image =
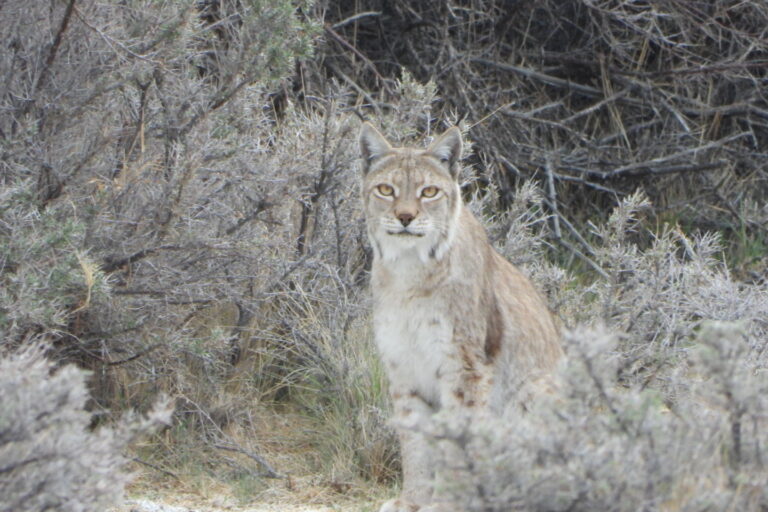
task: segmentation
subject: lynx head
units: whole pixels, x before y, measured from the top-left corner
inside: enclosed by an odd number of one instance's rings
[[[364,177],[362,190],[368,233],[377,257],[390,262],[413,254],[426,264],[431,259],[440,260],[446,253],[452,242],[461,206],[461,198],[457,179],[459,174],[462,145],[461,134],[458,128],[452,127],[440,136],[426,149],[393,147],[371,124],[365,123],[362,128],[360,138]]]

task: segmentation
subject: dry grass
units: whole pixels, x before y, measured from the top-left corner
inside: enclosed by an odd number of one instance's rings
[[[251,411],[258,422],[246,430],[240,426],[233,426],[228,433],[238,445],[260,454],[281,471],[280,479],[264,479],[243,473],[242,468],[254,466],[244,455],[231,454],[231,474],[201,471],[205,463],[205,456],[192,447],[186,464],[165,465],[174,471],[177,478],[159,475],[155,470],[139,464],[133,465],[137,476],[128,488],[128,495],[167,504],[195,509],[258,510],[294,510],[298,511],[323,510],[375,510],[372,504],[389,493],[389,486],[356,477],[345,480],[337,479],[325,468],[329,465],[322,460],[326,455],[317,441],[334,434],[316,419],[284,407],[262,406]],[[140,455],[157,450],[156,442],[143,447],[136,447]]]

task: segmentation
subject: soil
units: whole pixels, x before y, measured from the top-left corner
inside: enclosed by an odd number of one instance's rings
[[[196,505],[192,504],[182,505],[174,505],[147,499],[127,500],[124,505],[113,510],[113,512],[341,512],[361,510],[360,508],[348,506],[344,507],[338,507],[303,505],[295,505],[273,504],[246,506],[237,506],[224,503],[217,505],[213,503],[209,505]],[[363,511],[367,508],[363,504]]]

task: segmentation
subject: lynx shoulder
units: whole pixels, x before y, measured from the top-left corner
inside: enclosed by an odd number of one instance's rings
[[[461,133],[455,126],[441,135],[427,149],[393,147],[371,124],[364,123],[360,136],[363,176],[362,195],[368,235],[374,252],[371,280],[375,341],[388,375],[397,424],[403,424],[416,417],[440,411],[477,414],[499,413],[512,402],[523,402],[532,389],[553,370],[562,355],[557,324],[540,295],[526,277],[492,248],[482,225],[463,204],[458,183],[462,145]],[[400,498],[383,504],[381,512],[436,510],[431,484],[433,476],[432,459],[426,441],[411,429],[400,428],[399,433],[403,458],[403,490]]]

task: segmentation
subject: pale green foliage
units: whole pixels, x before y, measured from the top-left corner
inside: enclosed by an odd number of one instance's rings
[[[543,206],[541,195],[532,184],[525,184],[519,190],[507,214],[486,218],[492,241],[510,261],[524,268],[547,294],[551,304],[567,325],[603,324],[621,334],[621,348],[628,361],[662,367],[680,356],[703,320],[742,321],[750,335],[755,349],[768,335],[768,326],[763,319],[768,312],[765,286],[736,281],[721,258],[722,249],[718,235],[710,233],[686,234],[677,226],[663,225],[652,232],[641,216],[651,205],[640,191],[624,199],[604,223],[592,225],[592,259],[602,274],[592,273],[590,278],[581,277],[579,281],[562,268],[548,261],[546,240],[551,234],[550,220]],[[482,213],[484,204],[494,199],[492,195],[471,206]]]
[[[80,250],[86,227],[78,220],[76,206],[65,203],[56,208],[40,210],[32,197],[32,185],[28,182],[22,182],[0,194],[0,224],[5,228],[0,230],[0,326],[0,332],[6,339],[25,338],[37,338],[65,327],[77,311],[90,306],[91,301],[102,300],[109,292],[108,280],[89,256]]]
[[[0,512],[41,512],[51,510],[66,512],[102,512],[106,507],[119,504],[129,476],[123,467],[126,461],[122,453],[130,439],[138,433],[147,431],[158,421],[168,422],[170,411],[157,411],[146,420],[123,421],[115,429],[101,428],[94,432],[89,429],[91,414],[84,409],[88,396],[85,383],[86,373],[72,365],[54,370],[53,364],[45,359],[41,346],[31,346],[20,352],[0,358]]]
[[[768,329],[763,319],[768,311],[765,288],[757,284],[740,283],[732,278],[726,265],[717,258],[722,249],[717,236],[709,233],[687,235],[677,226],[662,226],[658,233],[645,233],[651,240],[644,249],[627,234],[647,229],[636,221],[637,213],[647,204],[641,195],[635,194],[621,204],[604,227],[594,229],[600,242],[596,249],[596,260],[607,273],[607,278],[598,280],[584,291],[584,297],[593,294],[595,307],[587,310],[592,319],[600,318],[613,328],[628,335],[625,346],[628,351],[648,358],[673,356],[683,349],[701,323],[706,320],[743,321],[755,347],[765,341]]]
[[[748,347],[743,330],[731,324],[713,323],[706,326],[695,342],[700,347],[692,357],[693,369],[676,374],[669,384],[678,390],[674,402],[653,389],[623,385],[616,379],[621,357],[615,337],[603,329],[574,331],[565,337],[569,359],[563,370],[561,392],[557,397],[545,397],[525,415],[513,411],[503,420],[488,419],[473,422],[439,419],[436,436],[448,458],[441,463],[452,469],[440,488],[466,511],[590,511],[683,510],[687,511],[726,510],[760,511],[768,504],[768,472],[761,455],[768,446],[764,425],[768,405],[765,380],[748,361]]]
[[[561,270],[539,266],[533,277],[546,284],[555,281],[544,276],[551,271],[563,281],[553,295],[568,323],[590,322],[604,327],[568,331],[564,340],[567,358],[562,367],[558,393],[542,398],[527,415],[511,410],[504,419],[476,419],[438,416],[428,428],[444,449],[442,490],[465,511],[544,511],[727,510],[762,511],[768,504],[768,471],[763,460],[768,441],[764,426],[768,407],[764,349],[768,336],[768,294],[763,286],[734,282],[723,264],[715,258],[719,248],[715,236],[686,237],[679,229],[666,228],[641,248],[633,235],[645,229],[637,214],[648,204],[638,193],[622,203],[604,225],[595,226],[595,260],[606,272],[589,286],[572,287]],[[511,219],[517,242],[526,244],[534,233],[524,214]]]
[[[423,131],[429,131],[431,127],[433,105],[437,100],[437,88],[434,82],[422,83],[415,79],[411,73],[403,68],[400,79],[396,83],[396,92],[399,97],[399,108],[395,109],[386,121],[393,123],[398,129],[392,131],[395,136],[405,144],[407,141]]]

